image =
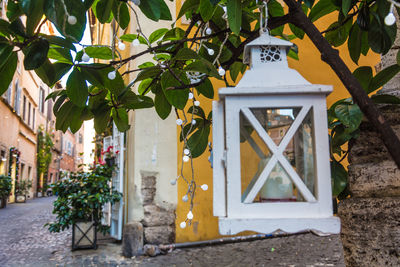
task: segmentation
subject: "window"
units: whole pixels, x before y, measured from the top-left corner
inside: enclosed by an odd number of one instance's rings
[[[67,147],[67,153],[68,155],[72,156],[72,146],[71,142],[67,142],[68,146]]]
[[[31,121],[31,104],[32,103],[28,102],[28,125],[30,125]]]
[[[83,136],[80,132],[79,134],[79,144],[82,144],[83,142]]]
[[[28,168],[28,172],[27,177],[28,179],[32,179],[31,178],[32,167],[30,166]]]
[[[24,122],[26,119],[26,97],[24,94],[23,99],[23,108],[22,115]]]
[[[53,100],[51,99],[50,98],[47,102],[47,120],[50,121],[52,120],[52,114],[53,104]]]
[[[25,164],[23,163],[21,163],[21,167],[20,171],[19,178],[20,181],[24,180],[24,176]]]
[[[45,95],[45,91],[41,88],[40,87],[39,98],[39,111],[42,113],[44,113],[44,107]]]
[[[15,84],[15,90],[16,94],[15,95],[14,108],[17,114],[20,115],[20,103],[21,87],[20,89],[18,79]]]
[[[32,128],[35,128],[35,111],[36,111],[34,107],[33,109],[32,124]]]
[[[12,85],[13,83],[11,82],[9,86],[7,91],[6,96],[7,103],[11,105],[12,89],[13,89]]]

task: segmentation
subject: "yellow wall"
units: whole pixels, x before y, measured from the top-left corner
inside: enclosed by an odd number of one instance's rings
[[[193,213],[194,214],[193,225],[184,229],[179,228],[180,222],[184,221],[189,208],[189,203],[181,202],[182,196],[186,194],[187,187],[185,183],[180,179],[178,183],[178,202],[176,214],[176,242],[182,242],[212,239],[219,237],[218,228],[218,222],[217,218],[213,216],[212,209],[212,170],[208,161],[209,152],[207,150],[203,155],[194,161],[195,174],[196,180],[198,185],[209,184],[209,190],[204,192],[200,189],[196,191]],[[309,39],[305,36],[304,40],[293,40],[299,47],[299,61],[289,59],[289,66],[297,70],[310,82],[316,84],[329,84],[334,86],[334,92],[327,98],[328,107],[337,100],[343,98],[350,96],[336,75],[326,63],[322,62],[320,54]],[[365,57],[362,56],[359,62],[360,65],[368,65],[374,67],[380,60],[379,56],[371,52]],[[351,60],[347,49],[347,45],[343,45],[339,50],[340,55],[347,65],[353,70],[357,67]],[[195,96],[200,100],[202,108],[208,113],[211,109],[211,101],[201,96]],[[321,30],[326,29],[330,24],[332,20],[328,18],[318,20],[317,27]],[[214,80],[215,98],[217,98],[217,88],[225,87],[224,83],[220,81]],[[190,177],[190,172],[189,164],[186,164],[184,171],[185,176]],[[178,172],[182,159],[178,155]],[[177,0],[177,11],[181,5],[181,1]],[[182,143],[179,143],[178,150],[183,151]]]

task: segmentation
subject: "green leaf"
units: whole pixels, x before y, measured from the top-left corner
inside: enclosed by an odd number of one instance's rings
[[[199,94],[201,94],[210,99],[213,99],[214,95],[214,93],[213,86],[211,82],[207,77],[204,82],[197,86],[196,85],[196,90],[197,90]]]
[[[104,132],[110,120],[111,116],[111,109],[108,107],[104,107],[104,106],[97,110],[93,110],[94,116],[94,127],[97,133],[100,134]]]
[[[163,0],[162,2],[161,0],[161,7],[160,5],[161,11],[160,20],[172,21],[170,20],[172,20],[172,16],[168,7]]]
[[[229,26],[233,33],[237,34],[238,35],[240,31],[240,29],[242,22],[242,5],[241,0],[229,0],[227,3],[227,11]]]
[[[162,29],[159,29],[151,33],[151,35],[149,37],[149,42],[152,43],[156,42],[157,41],[162,38],[165,34],[165,33],[169,31],[169,30],[165,28],[160,28]]]
[[[331,166],[332,186],[332,192],[333,196],[337,196],[346,188],[348,179],[348,174],[344,167],[339,163],[335,161],[331,161]]]
[[[58,48],[50,48],[47,57],[58,61],[59,62],[70,64],[72,64],[73,59],[69,49],[62,48]]]
[[[204,60],[198,60],[192,63],[185,67],[184,71],[191,71],[200,72],[216,78],[221,79],[221,77],[216,69],[214,65],[212,65],[209,61],[202,59]]]
[[[64,1],[67,10],[70,16],[74,16],[78,21],[73,25],[69,24],[67,18],[64,7],[63,2],[58,0],[45,0],[44,10],[47,18],[55,25],[57,29],[63,36],[76,42],[82,41],[81,40],[86,27],[86,8],[81,0],[72,0]]]
[[[56,101],[53,107],[53,112],[55,116],[56,114],[56,117],[61,106],[67,98],[67,96],[65,95],[61,95]]]
[[[167,100],[172,105],[179,109],[183,109],[186,105],[188,98],[189,89],[179,89],[174,90],[170,88],[181,86],[182,86],[180,82],[172,75],[170,71],[167,71],[162,74],[161,79],[161,85]],[[174,69],[175,74],[186,84],[188,84],[187,78],[185,73],[180,71],[176,69]]]
[[[162,71],[159,66],[153,66],[155,67],[150,67],[142,70],[138,75],[135,81],[136,82],[150,78],[154,78],[160,75]]]
[[[361,50],[362,42],[361,44],[362,38],[362,32],[359,27],[357,23],[354,23],[351,29],[349,34],[348,47],[351,59],[357,64],[361,54]]]
[[[311,10],[309,14],[309,19],[313,22],[326,15],[338,9],[338,7],[334,5],[334,4],[332,0],[321,0],[317,2]]]
[[[16,53],[17,52],[12,52],[10,56],[7,59],[7,60],[0,69],[0,75],[1,79],[0,80],[0,95],[2,95],[8,88],[13,79],[14,74],[17,66],[18,57]]]
[[[146,45],[148,44],[146,40],[146,39],[141,36],[137,37],[139,36],[136,34],[127,34],[120,36],[120,40],[128,42],[131,42],[135,40],[135,39],[139,39],[140,44],[144,44]]]
[[[374,103],[379,104],[400,104],[400,98],[397,97],[393,95],[381,94],[379,95],[373,95],[371,98]]]
[[[343,25],[341,25],[337,22],[336,22],[332,24],[328,27],[328,30],[333,29],[325,34],[325,37],[331,45],[337,47],[341,45],[346,41],[352,26],[352,22],[353,21],[349,20]]]
[[[76,68],[74,68],[67,81],[67,91],[66,91],[68,96],[74,104],[80,107],[84,107],[86,103],[88,95],[88,90],[86,82],[84,77],[80,71]]]
[[[185,13],[194,12],[198,7],[200,3],[200,0],[185,0],[181,8],[177,17],[177,19],[181,18]]]
[[[364,66],[357,68],[353,73],[353,74],[357,79],[365,91],[368,92],[368,89],[372,79],[373,74],[372,72],[372,68],[368,66]]]
[[[349,128],[349,131],[353,131],[357,129],[362,121],[363,115],[361,111],[358,106],[359,105],[353,104],[340,104],[335,107],[335,113],[338,118],[345,126]]]
[[[21,0],[20,3],[22,9],[27,16],[26,27],[27,34],[30,36],[33,35],[34,31],[38,25],[43,16],[43,10],[44,0]]]
[[[71,101],[68,101],[64,103],[58,111],[56,117],[56,130],[60,130],[64,132],[69,128],[70,122],[73,112],[76,107]]]
[[[7,62],[8,58],[12,55],[13,49],[14,47],[8,44],[0,44],[0,68]]]
[[[204,110],[200,107],[192,106],[188,109],[187,113],[190,114],[196,115],[204,119],[206,119],[205,116]]]
[[[208,143],[208,139],[210,131],[210,129],[209,125],[207,125],[202,128],[198,129],[196,132],[191,135],[187,142],[190,152],[192,158],[195,158],[200,156],[204,152],[207,147]]]
[[[107,22],[108,22],[109,19],[111,15],[112,8],[113,6],[115,1],[113,0],[101,0],[97,3],[96,8],[96,14],[99,21],[103,24]]]
[[[138,93],[141,95],[143,95],[149,92],[149,90],[148,90],[150,85],[152,84],[153,80],[154,79],[146,79],[142,81],[141,81],[138,87]]]
[[[161,16],[161,7],[160,2],[165,2],[161,0],[148,0],[146,1],[140,1],[140,3],[139,7],[145,16],[154,21],[159,21],[159,20]]]
[[[21,7],[18,2],[10,1],[8,1],[7,8],[7,10],[6,15],[10,22],[12,22],[18,18],[23,14],[23,11]]]
[[[210,0],[200,0],[200,14],[204,22],[205,22],[209,21],[212,17],[215,10],[215,6],[211,4]]]
[[[162,90],[157,94],[156,94],[154,103],[156,111],[160,118],[164,120],[168,117],[171,111],[172,106],[171,105],[166,98],[164,93]]]
[[[23,52],[25,53],[24,64],[26,70],[31,70],[39,68],[46,60],[47,59],[47,55],[49,48],[49,43],[47,40],[39,38],[39,39],[31,43],[31,45]]]
[[[400,70],[400,66],[396,64],[394,64],[380,71],[372,80],[370,85],[368,89],[368,93],[372,92],[380,88],[381,87],[393,78]]]
[[[303,39],[305,34],[303,30],[302,30],[296,26],[290,23],[289,22],[289,27],[293,34],[300,39]]]
[[[70,69],[72,65],[64,63],[57,62],[52,64],[48,59],[39,68],[35,69],[35,73],[41,78],[43,82],[47,84],[49,87],[53,87],[55,83],[61,79]]]
[[[400,49],[397,53],[396,58],[397,65],[400,65]]]
[[[73,108],[75,109],[71,112],[70,127],[71,132],[74,133],[78,132],[78,131],[81,127],[83,123],[82,114],[82,113],[84,109],[80,107],[81,108]]]
[[[76,49],[72,42],[71,41],[64,38],[58,36],[54,36],[42,34],[40,34],[40,36],[47,40],[50,44],[56,45],[62,47],[67,48],[71,50],[76,51]]]
[[[384,54],[388,52],[392,45],[394,41],[396,34],[396,25],[390,26],[391,27],[386,26],[381,18],[375,13],[371,12],[373,16],[373,19],[370,25],[370,29],[368,33],[368,41],[369,45],[374,52]]]
[[[188,48],[183,48],[181,49],[180,49],[174,58],[176,60],[187,60],[200,59],[201,57],[194,51]]]
[[[341,10],[344,15],[347,16],[348,13],[352,5],[352,0],[343,0],[342,3],[342,8]]]
[[[129,10],[127,4],[120,1],[114,1],[114,4],[112,10],[114,17],[118,22],[118,23],[122,29],[126,29],[129,26],[130,18]]]
[[[13,22],[12,21],[9,27],[9,31],[10,29],[14,34],[19,35],[26,38],[29,37],[26,35],[25,28],[25,27],[20,18],[16,18]]]
[[[96,58],[106,60],[110,60],[114,57],[112,57],[112,52],[111,48],[107,47],[99,47],[93,46],[89,46],[85,48],[85,50],[86,54],[90,56],[92,58]]]
[[[240,72],[242,72],[243,73],[247,66],[241,62],[236,61],[236,62],[233,63],[230,68],[230,73],[231,79],[235,82]]]
[[[117,108],[119,109],[112,108],[111,115],[117,127],[120,132],[124,132],[128,130],[130,128],[129,123],[128,114],[126,110],[122,108]]]

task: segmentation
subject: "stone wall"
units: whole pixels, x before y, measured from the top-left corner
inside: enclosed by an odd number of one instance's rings
[[[349,186],[352,197],[343,201],[339,205],[339,213],[342,223],[342,231],[341,235],[345,254],[346,266],[400,266],[400,171],[392,160],[379,136],[370,123],[364,122],[360,125],[361,131],[360,137],[350,146],[349,163]],[[396,132],[400,137],[400,107],[384,106],[380,110]]]

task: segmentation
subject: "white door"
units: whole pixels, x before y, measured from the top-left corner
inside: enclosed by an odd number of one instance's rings
[[[113,150],[116,156],[116,167],[112,179],[112,185],[114,189],[123,194],[124,188],[124,133],[118,131],[118,130],[114,123],[113,130],[113,137],[112,142],[113,146]],[[111,226],[111,231],[110,233],[112,237],[118,240],[122,240],[123,208],[123,201],[121,198],[121,201],[114,204],[111,208],[111,220],[110,218]]]

